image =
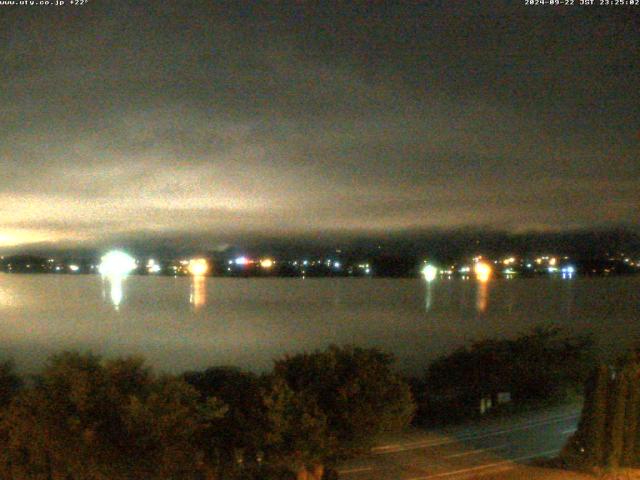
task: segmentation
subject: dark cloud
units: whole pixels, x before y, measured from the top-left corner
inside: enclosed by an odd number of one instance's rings
[[[479,225],[516,230],[582,228],[608,223],[637,224],[639,118],[638,9],[572,7],[554,9],[502,2],[429,2],[429,6],[406,2],[336,4],[250,2],[92,2],[82,8],[16,8],[1,11],[0,161],[4,167],[0,191],[0,245],[48,241],[89,243],[125,236],[179,233],[186,236],[247,234],[290,235],[327,231],[358,232]]]

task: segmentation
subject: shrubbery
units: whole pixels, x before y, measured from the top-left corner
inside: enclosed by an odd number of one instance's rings
[[[415,408],[408,387],[392,370],[392,357],[373,349],[331,347],[327,351],[293,356],[277,361],[273,373],[259,376],[229,368],[217,368],[176,377],[155,374],[136,358],[105,360],[90,354],[65,353],[52,357],[39,376],[30,384],[22,387],[8,363],[0,368],[0,383],[2,387],[0,427],[0,478],[20,480],[217,479],[280,479],[293,478],[315,480],[326,477],[327,466],[339,458],[368,446],[376,434],[408,425]]]
[[[565,336],[559,328],[537,328],[531,332],[514,339],[487,340],[473,343],[470,347],[463,347],[451,354],[438,359],[429,366],[423,378],[414,380],[413,387],[419,405],[418,420],[425,425],[469,418],[479,414],[479,405],[482,398],[490,399],[495,407],[499,392],[509,393],[512,404],[519,405],[534,402],[546,402],[562,399],[568,390],[581,386],[594,363],[591,338],[587,336]]]
[[[333,346],[323,351],[288,356],[277,360],[270,374],[257,375],[226,366],[176,376],[156,375],[138,358],[106,360],[90,354],[64,353],[52,357],[39,375],[23,385],[10,363],[0,364],[0,478],[10,480],[239,479],[316,480],[334,478],[331,468],[337,461],[367,450],[379,435],[406,427],[417,409],[413,397],[419,400],[421,421],[453,420],[477,414],[479,399],[507,391],[516,403],[560,398],[566,389],[583,381],[592,364],[589,339],[582,337],[565,337],[556,329],[538,329],[517,339],[481,341],[434,362],[412,389],[394,370],[393,357],[376,349]],[[629,464],[637,459],[637,416],[631,415],[630,404],[637,405],[640,398],[635,367],[625,366],[613,384],[608,371],[602,369],[590,380],[583,421],[570,449],[574,457],[591,464]]]

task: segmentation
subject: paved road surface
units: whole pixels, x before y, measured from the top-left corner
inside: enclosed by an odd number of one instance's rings
[[[425,480],[431,479],[456,480],[479,477],[484,474],[513,469],[519,464],[536,458],[552,456],[558,453],[570,434],[574,432],[579,418],[580,406],[566,406],[519,416],[482,422],[467,426],[441,431],[414,431],[392,438],[386,439],[385,443],[374,448],[370,455],[348,462],[340,467],[340,478],[347,480]]]

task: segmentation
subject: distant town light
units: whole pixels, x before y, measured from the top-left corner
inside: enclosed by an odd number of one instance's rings
[[[206,259],[202,258],[198,258],[189,260],[188,269],[192,276],[201,276],[206,274],[209,269],[209,265]]]
[[[245,256],[241,256],[235,259],[235,264],[243,266],[248,264],[249,262],[249,261]]]
[[[148,273],[159,273],[161,270],[160,264],[159,266],[154,259],[149,259],[147,263],[147,269]]]
[[[479,282],[486,282],[490,279],[492,272],[492,266],[485,262],[480,261],[475,264],[474,268],[474,272]]]
[[[68,267],[70,271],[74,272],[78,272],[79,270],[79,266],[74,264],[70,264]]]
[[[128,274],[136,268],[136,263],[134,258],[121,251],[115,250],[109,252],[101,258],[101,263],[99,266],[99,271],[102,275],[111,276],[123,276]]]
[[[268,258],[265,259],[262,259],[260,262],[260,266],[263,268],[268,269],[274,266],[274,262],[272,259]]]
[[[438,272],[438,270],[435,266],[428,264],[427,264],[423,267],[422,272],[422,274],[424,278],[427,282],[431,282],[435,280],[437,276]]]
[[[148,267],[148,272],[151,273],[158,273],[162,270],[161,269],[160,265],[156,264],[154,264]]]

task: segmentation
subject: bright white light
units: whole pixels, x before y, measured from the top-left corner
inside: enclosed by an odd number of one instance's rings
[[[435,266],[428,264],[424,266],[422,270],[422,274],[424,278],[427,282],[431,282],[435,280],[437,276],[438,272],[438,270]]]
[[[562,269],[562,273],[572,274],[575,273],[575,268],[572,266],[568,266],[563,268]]]
[[[148,272],[151,273],[158,273],[162,270],[161,269],[160,265],[156,264],[155,264],[148,267]]]
[[[238,265],[246,265],[250,262],[249,261],[246,257],[242,256],[235,259],[235,264]]]
[[[68,267],[70,271],[75,272],[79,271],[79,266],[74,264],[72,264]]]
[[[102,275],[111,276],[122,276],[126,275],[136,268],[136,263],[134,258],[123,252],[118,250],[109,252],[101,258],[101,263],[99,267],[99,271]]]
[[[159,273],[161,270],[160,264],[159,266],[154,259],[149,259],[147,263],[147,269],[148,273]]]
[[[371,272],[370,268],[366,268],[365,270],[365,274],[370,274]]]
[[[337,261],[335,262],[334,263],[334,268],[336,269],[340,269],[341,267],[341,263]]]

